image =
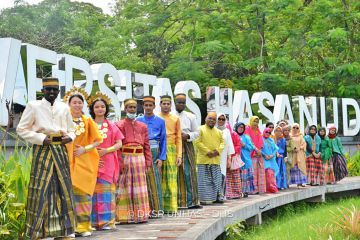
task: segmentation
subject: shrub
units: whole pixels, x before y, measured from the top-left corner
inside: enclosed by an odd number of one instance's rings
[[[349,176],[360,176],[360,150],[359,150],[351,157],[347,157],[347,165],[349,173]]]
[[[334,224],[340,229],[348,236],[356,237],[356,239],[360,239],[360,210],[356,207],[353,204],[351,208],[337,208],[340,213],[340,215],[336,214],[337,213],[332,212],[335,218]]]

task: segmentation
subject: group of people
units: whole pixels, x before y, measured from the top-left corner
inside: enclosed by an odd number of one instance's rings
[[[160,103],[161,112],[155,116],[155,98],[151,96],[143,96],[144,116],[137,117],[137,100],[128,98],[124,102],[126,118],[114,123],[107,119],[111,102],[110,98],[100,92],[90,97],[82,88],[73,87],[64,97],[64,102],[56,101],[59,93],[59,83],[57,78],[43,78],[43,99],[29,102],[26,107],[17,128],[17,134],[34,145],[26,212],[26,238],[35,239],[48,237],[71,238],[78,236],[90,236],[93,230],[104,230],[113,229],[116,223],[144,223],[150,218],[161,217],[162,213],[174,214],[181,208],[195,209],[214,202],[223,203],[225,199],[235,199],[258,193],[273,192],[286,188],[291,184],[303,186],[308,183],[312,185],[334,183],[347,175],[346,163],[341,143],[336,134],[336,129],[331,128],[328,136],[322,127],[317,135],[316,126],[310,126],[307,136],[300,134],[299,124],[288,125],[286,121],[280,121],[276,127],[269,122],[261,135],[259,128],[259,117],[251,117],[249,125],[238,123],[232,128],[223,113],[209,112],[203,126],[198,126],[195,115],[186,111],[186,94],[176,94],[175,99],[176,113],[171,113],[172,98],[167,95],[161,96]],[[91,117],[85,116],[83,112],[84,105],[88,106]]]

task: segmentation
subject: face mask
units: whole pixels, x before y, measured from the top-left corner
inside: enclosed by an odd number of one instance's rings
[[[136,117],[136,113],[127,113],[127,118],[131,119],[135,119]]]

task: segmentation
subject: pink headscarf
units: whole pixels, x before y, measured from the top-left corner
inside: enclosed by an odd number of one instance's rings
[[[265,128],[263,132],[263,137],[265,138],[269,138],[271,134],[272,130],[271,128]],[[268,135],[266,135],[266,131],[267,132],[271,133]]]

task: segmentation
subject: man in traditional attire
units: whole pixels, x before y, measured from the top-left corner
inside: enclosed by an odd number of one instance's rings
[[[177,195],[178,191],[177,180],[178,166],[180,166],[182,157],[182,143],[181,130],[180,119],[175,115],[170,113],[171,109],[171,96],[165,95],[161,97],[160,103],[161,113],[158,115],[165,120],[166,129],[167,147],[167,156],[166,160],[162,166],[162,184],[163,204],[163,208],[165,213],[173,213],[177,212],[178,205],[177,202]]]
[[[149,201],[151,212],[150,216],[154,217],[159,216],[159,211],[162,211],[162,201],[161,178],[161,170],[162,164],[166,159],[166,132],[165,121],[159,117],[154,114],[155,104],[155,98],[152,96],[144,96],[143,101],[143,106],[145,115],[137,118],[137,120],[146,124],[148,128],[150,147],[152,154],[153,159],[152,166],[147,172],[147,184],[149,197]]]
[[[75,225],[74,206],[73,207],[74,198],[70,176],[69,161],[65,145],[75,139],[75,130],[70,112],[68,106],[64,103],[55,101],[59,93],[59,83],[57,78],[43,78],[43,90],[44,96],[43,100],[30,101],[27,105],[17,128],[17,132],[20,137],[33,144],[33,155],[28,194],[26,212],[26,238],[31,239],[66,236],[69,238],[74,238]]]
[[[178,206],[185,208],[201,208],[198,197],[196,165],[195,151],[194,150],[193,141],[198,137],[199,133],[199,127],[196,121],[195,115],[189,112],[185,111],[186,105],[186,95],[182,93],[175,95],[176,114],[179,116],[181,125],[182,149],[183,154],[182,157],[182,163],[178,171]]]
[[[222,177],[220,165],[220,157],[225,145],[221,130],[214,127],[216,123],[217,116],[215,112],[209,112],[206,118],[206,124],[201,126],[200,129],[199,137],[195,140],[195,144],[197,149],[198,183],[198,187],[200,202],[203,204],[211,204],[214,202],[223,203],[224,198],[222,186]]]
[[[121,173],[119,181],[118,192],[116,203],[116,218],[119,223],[139,223],[146,222],[148,219],[150,210],[149,203],[146,176],[146,168],[152,167],[152,159],[149,142],[148,134],[148,130],[145,124],[136,120],[137,101],[133,99],[126,99],[124,102],[127,117],[116,124],[124,135],[122,151],[122,162],[120,165]]]

